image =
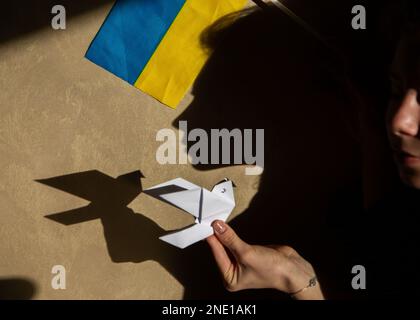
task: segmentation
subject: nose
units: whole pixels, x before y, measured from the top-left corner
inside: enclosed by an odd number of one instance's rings
[[[405,135],[412,136],[417,136],[419,132],[420,110],[420,106],[418,100],[418,94],[417,90],[410,89],[407,92],[402,101],[396,107],[392,116],[391,121],[391,129],[393,134],[397,136],[401,136]]]

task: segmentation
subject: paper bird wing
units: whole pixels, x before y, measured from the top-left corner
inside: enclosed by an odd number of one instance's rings
[[[201,210],[202,188],[187,190],[161,195],[162,199],[183,210],[189,213],[197,218],[201,219]]]
[[[191,214],[197,218],[200,218],[201,209],[202,201],[202,188],[181,178],[178,178],[144,190],[145,193],[150,195],[158,199],[169,203]]]
[[[177,186],[185,190],[200,188],[200,186],[194,184],[182,178],[175,178],[177,179],[170,180],[168,181],[149,188],[145,190],[151,190],[160,188],[168,186]]]
[[[195,224],[191,226],[176,232],[170,233],[159,238],[160,239],[179,248],[183,249],[194,243],[204,239],[208,237],[213,234],[213,228],[208,224]]]

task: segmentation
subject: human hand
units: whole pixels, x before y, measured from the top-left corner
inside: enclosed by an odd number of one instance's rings
[[[212,224],[215,234],[206,239],[209,244],[224,281],[226,289],[233,292],[246,289],[269,288],[273,288],[292,295],[296,299],[300,299],[304,300],[309,299],[320,300],[324,299],[322,292],[318,283],[314,286],[304,290],[308,285],[310,280],[316,275],[311,265],[304,259],[291,247],[278,245],[276,246],[267,246],[249,245],[238,237],[231,227],[222,221],[217,220]],[[232,257],[228,256],[228,251],[230,252]]]

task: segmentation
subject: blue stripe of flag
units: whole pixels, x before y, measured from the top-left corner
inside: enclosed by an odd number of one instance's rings
[[[117,0],[111,11],[90,46],[86,54],[86,58],[128,82],[133,85],[137,79],[183,6],[186,0]]]

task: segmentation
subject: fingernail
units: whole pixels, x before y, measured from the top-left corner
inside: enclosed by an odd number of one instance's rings
[[[224,223],[225,222],[219,221],[221,220],[217,220],[213,222],[212,226],[216,233],[218,234],[222,234],[226,231],[226,227]]]

